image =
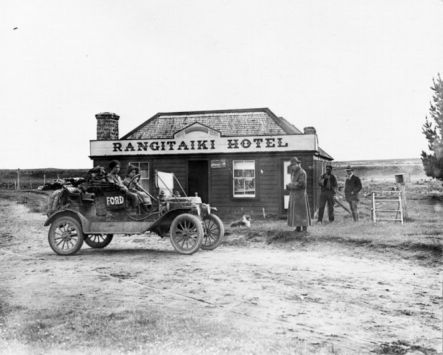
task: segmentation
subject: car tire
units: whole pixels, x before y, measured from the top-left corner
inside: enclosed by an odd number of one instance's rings
[[[84,240],[85,243],[90,247],[95,249],[99,249],[104,248],[110,244],[113,238],[113,234],[87,234],[89,235],[85,235]]]
[[[200,219],[194,215],[188,213],[184,213],[179,215],[172,221],[170,229],[170,236],[171,242],[175,250],[180,253],[189,255],[194,253],[200,248],[203,238],[204,232],[202,224]]]
[[[213,214],[210,214],[203,218],[203,223],[204,233],[203,240],[201,245],[201,249],[208,250],[212,250],[218,247],[223,240],[224,234],[224,227],[223,223],[219,217]]]
[[[81,225],[77,219],[69,216],[59,216],[52,223],[48,233],[48,239],[50,246],[54,252],[60,255],[73,255],[81,248],[84,240],[84,236]]]

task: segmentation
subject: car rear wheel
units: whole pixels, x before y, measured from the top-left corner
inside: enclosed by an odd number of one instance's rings
[[[202,224],[199,218],[191,214],[185,213],[177,216],[172,222],[170,229],[170,236],[171,242],[176,251],[182,254],[192,254],[197,251],[200,247],[202,242],[204,233]]]
[[[104,248],[109,245],[113,238],[113,234],[88,234],[90,235],[85,235],[84,241],[89,247],[94,248]]]
[[[52,223],[48,233],[48,239],[50,246],[54,252],[60,255],[72,255],[76,253],[81,247],[84,241],[84,237],[80,223],[74,218],[69,216],[62,216],[55,219]]]
[[[202,243],[201,248],[205,250],[212,250],[218,247],[222,241],[224,234],[224,227],[223,223],[219,217],[213,214],[211,214],[206,216],[203,220],[204,235]]]

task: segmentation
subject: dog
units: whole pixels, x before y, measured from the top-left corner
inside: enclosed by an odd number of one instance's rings
[[[251,217],[248,215],[243,215],[241,219],[236,221],[232,222],[230,226],[233,227],[244,227],[250,228],[251,226]]]

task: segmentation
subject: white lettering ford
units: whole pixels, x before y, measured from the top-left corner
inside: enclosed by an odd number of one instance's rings
[[[113,206],[116,205],[120,205],[124,203],[124,197],[122,196],[109,196],[107,197],[106,198],[106,202],[109,207],[109,205]]]

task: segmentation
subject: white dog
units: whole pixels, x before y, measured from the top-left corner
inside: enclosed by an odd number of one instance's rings
[[[232,222],[230,226],[233,227],[241,227],[246,226],[244,227],[250,228],[251,226],[251,217],[248,215],[243,215],[241,219],[237,221]]]

